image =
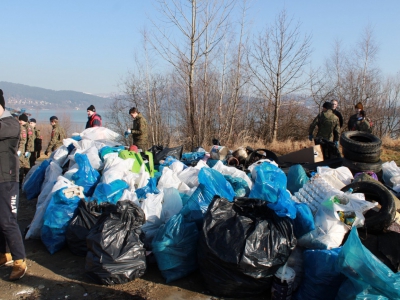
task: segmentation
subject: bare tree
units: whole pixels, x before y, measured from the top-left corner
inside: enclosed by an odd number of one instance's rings
[[[192,147],[197,143],[202,142],[198,131],[199,127],[197,124],[199,114],[197,102],[199,89],[195,89],[196,76],[196,72],[200,58],[211,53],[222,39],[226,31],[222,28],[226,25],[226,20],[234,5],[235,0],[224,1],[216,0],[191,0],[183,1],[173,0],[169,1],[163,0],[158,0],[160,12],[165,16],[166,22],[169,26],[155,24],[158,31],[159,35],[154,35],[153,45],[160,55],[175,68],[186,88],[186,98],[185,110],[187,129],[187,133]],[[182,39],[183,43],[179,43],[174,39],[170,35],[165,28],[171,28],[170,24],[175,31],[174,37]]]
[[[274,141],[277,139],[279,114],[282,98],[294,92],[298,92],[306,87],[309,81],[308,77],[304,76],[304,68],[308,63],[308,59],[311,52],[310,45],[311,37],[307,35],[302,36],[300,30],[300,23],[293,24],[292,19],[288,19],[286,11],[284,9],[276,19],[273,25],[265,30],[254,43],[252,48],[248,56],[249,66],[253,74],[253,84],[264,97],[274,107],[271,140]]]

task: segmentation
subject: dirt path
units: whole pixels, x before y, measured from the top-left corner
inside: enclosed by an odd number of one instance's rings
[[[7,281],[12,267],[0,267],[0,300],[11,299],[89,299],[97,300],[104,299],[166,299],[170,300],[191,299],[201,300],[206,299],[219,299],[208,294],[201,275],[198,271],[182,279],[166,284],[156,264],[148,264],[146,272],[144,276],[129,283],[111,286],[103,286],[94,283],[84,275],[85,258],[73,255],[67,247],[51,256],[40,240],[26,240],[25,244],[28,264],[28,270],[26,274],[21,280],[14,282]],[[22,193],[20,198],[19,213],[19,223],[22,231],[29,225],[34,215],[36,206],[36,200],[28,201]],[[269,295],[265,295],[254,299],[269,299]]]

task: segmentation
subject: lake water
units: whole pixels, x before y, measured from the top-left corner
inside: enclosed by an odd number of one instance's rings
[[[51,116],[57,116],[60,122],[62,123],[64,118],[64,120],[69,118],[71,123],[75,129],[79,131],[84,129],[88,118],[86,110],[45,110],[32,110],[26,111],[32,115],[28,118],[35,118],[38,124],[49,124],[49,120]],[[103,124],[106,122],[105,111],[99,111],[98,113],[101,115]]]

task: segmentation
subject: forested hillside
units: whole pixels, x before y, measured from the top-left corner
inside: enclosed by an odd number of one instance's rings
[[[110,102],[110,98],[101,97],[74,91],[58,91],[36,87],[0,81],[0,88],[3,90],[7,106],[16,109],[24,108],[29,109],[58,109],[62,108],[85,109],[91,104],[95,105],[98,109],[104,107]]]

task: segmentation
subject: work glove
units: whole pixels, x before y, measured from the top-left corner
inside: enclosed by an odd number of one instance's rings
[[[32,155],[31,154],[30,152],[25,152],[25,157],[28,158]]]
[[[17,151],[18,158],[21,154],[21,151]]]
[[[310,141],[313,141],[313,135],[309,135],[309,137],[308,137]]]
[[[46,151],[43,153],[47,156],[48,155],[48,151]]]
[[[337,149],[338,147],[339,149],[339,143],[340,142],[336,141],[334,143]]]

